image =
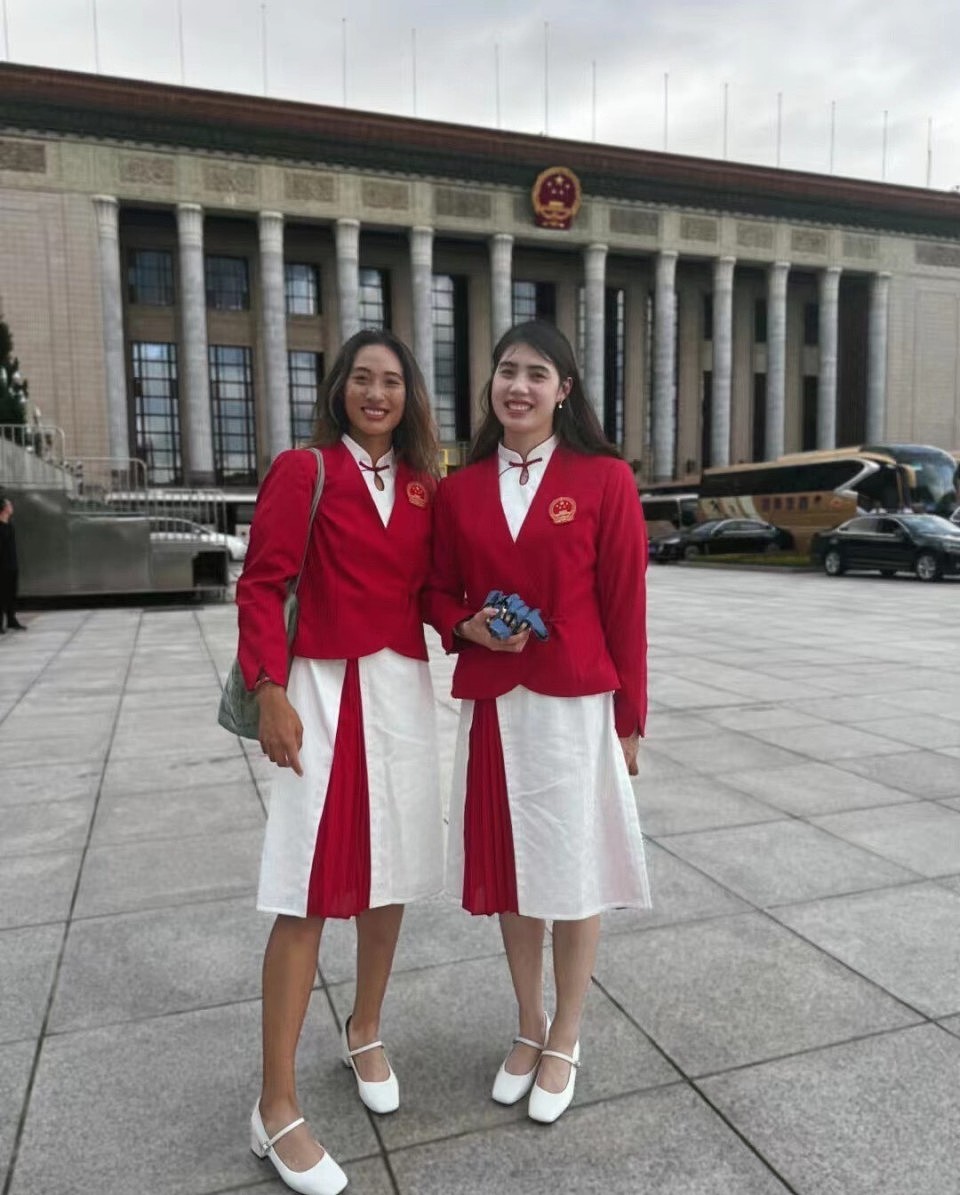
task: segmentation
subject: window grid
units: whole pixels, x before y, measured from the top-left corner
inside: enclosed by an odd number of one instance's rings
[[[388,329],[390,322],[389,300],[386,271],[370,268],[359,269],[359,315],[361,328]]]
[[[133,342],[131,346],[136,446],[136,455],[146,463],[149,484],[159,485],[180,483],[182,479],[181,449],[176,345],[169,343]]]
[[[128,260],[128,295],[131,304],[155,306],[172,306],[175,302],[172,252],[165,250],[132,250]]]
[[[250,309],[250,296],[248,264],[246,258],[208,255],[205,260],[206,301],[208,309],[222,311],[245,311]]]
[[[323,375],[323,356],[318,352],[296,350],[288,352],[289,395],[292,442],[294,446],[309,443],[312,438],[314,415],[320,385]]]
[[[434,339],[434,412],[438,427],[439,438],[443,442],[455,442],[457,438],[457,377],[455,303],[455,283],[453,277],[445,275],[435,275],[433,279],[432,296],[432,316]]]
[[[319,272],[315,265],[307,263],[289,263],[285,264],[285,296],[286,314],[292,316],[315,316],[320,312],[319,293]]]
[[[208,346],[215,471],[217,484],[255,485],[257,481],[255,416],[252,375],[252,350],[245,346]]]

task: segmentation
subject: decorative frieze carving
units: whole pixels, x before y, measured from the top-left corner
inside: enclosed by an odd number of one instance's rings
[[[302,201],[326,203],[334,202],[336,197],[336,181],[335,176],[293,171],[285,171],[284,176],[284,194],[286,199],[293,201]]]
[[[879,240],[875,237],[852,234],[843,235],[842,247],[844,256],[864,260],[875,260],[879,254]]]
[[[410,205],[410,189],[407,183],[367,179],[363,181],[361,187],[361,203],[368,208],[384,210],[407,210]]]
[[[955,245],[921,242],[916,242],[915,247],[915,259],[917,264],[945,268],[960,269],[960,245]]]
[[[680,228],[680,237],[685,240],[707,242],[715,242],[718,238],[718,222],[714,219],[689,215],[681,217]]]
[[[774,230],[772,226],[768,225],[743,222],[738,222],[736,227],[737,245],[746,248],[772,250],[774,246]]]
[[[170,187],[175,183],[175,169],[173,160],[162,157],[122,155],[119,161],[119,180],[123,182],[145,185]]]
[[[469,219],[486,220],[492,218],[492,197],[489,192],[470,190],[465,188],[437,187],[434,191],[434,215]]]
[[[612,233],[649,237],[658,237],[660,232],[660,219],[656,213],[631,208],[611,207],[609,211],[609,228]]]
[[[826,254],[828,247],[828,238],[825,232],[813,229],[791,229],[791,250],[798,253],[815,254]]]
[[[257,193],[257,173],[254,167],[242,165],[232,165],[207,163],[203,170],[203,186],[208,192],[253,195]]]
[[[0,170],[42,174],[46,172],[46,146],[41,143],[33,143],[10,139],[0,139]]]

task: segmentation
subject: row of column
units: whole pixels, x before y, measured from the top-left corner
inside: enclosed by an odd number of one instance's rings
[[[193,485],[213,484],[214,470],[206,317],[202,206],[183,202],[176,210],[179,237],[182,405],[185,471]],[[271,459],[290,444],[283,237],[285,217],[279,212],[261,212],[258,217],[262,291],[260,307],[264,358],[266,446]],[[674,477],[677,398],[676,250],[663,250],[656,255],[652,369],[653,478],[666,481]],[[99,233],[110,453],[122,458],[130,453],[117,199],[107,195],[94,198]],[[710,438],[712,464],[729,464],[731,427],[734,257],[723,255],[714,261],[712,393]],[[768,266],[767,321],[766,458],[771,459],[783,454],[785,431],[787,261]],[[818,448],[835,447],[840,266],[829,266],[820,273],[819,320]],[[602,420],[604,386],[605,302],[607,245],[596,243],[584,248],[585,316],[584,383]],[[409,231],[412,286],[413,348],[429,390],[433,393],[433,228],[418,226]],[[879,273],[872,278],[868,328],[867,440],[882,439],[885,420],[889,273]],[[360,328],[359,246],[360,221],[344,217],[335,223],[339,330],[344,341]],[[512,324],[513,236],[497,233],[489,239],[492,335],[495,343]]]

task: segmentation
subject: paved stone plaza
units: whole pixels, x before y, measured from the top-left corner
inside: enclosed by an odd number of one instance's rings
[[[472,920],[444,900],[409,909],[383,1028],[403,1088],[401,1112],[381,1121],[365,1113],[337,1056],[338,1025],[351,999],[351,928],[331,925],[300,1055],[303,1107],[361,1195],[564,1195],[571,1192],[635,1195],[956,1195],[960,1190],[960,682],[956,646],[959,585],[655,567],[651,572],[651,717],[636,790],[647,834],[656,910],[609,915],[583,1033],[584,1063],[573,1110],[549,1130],[489,1101],[489,1087],[513,1030],[510,988],[495,921]],[[268,921],[252,908],[270,766],[215,726],[216,688],[234,650],[234,609],[226,607],[48,612],[29,616],[30,634],[0,639],[0,1167],[5,1195],[224,1195],[281,1188],[247,1149],[247,1120],[258,1084],[259,967]],[[434,664],[446,770],[456,722],[446,659]]]

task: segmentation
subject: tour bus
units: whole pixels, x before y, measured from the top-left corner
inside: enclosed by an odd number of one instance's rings
[[[697,521],[698,495],[694,493],[645,493],[640,494],[641,503],[649,537],[653,538],[693,526]]]
[[[815,533],[831,528],[862,512],[916,510],[949,515],[957,503],[957,463],[949,453],[931,446],[906,444],[875,444],[843,449],[807,452],[783,456],[774,461],[705,469],[699,490],[698,520],[728,517],[759,518],[791,532],[798,550],[807,550]]]

